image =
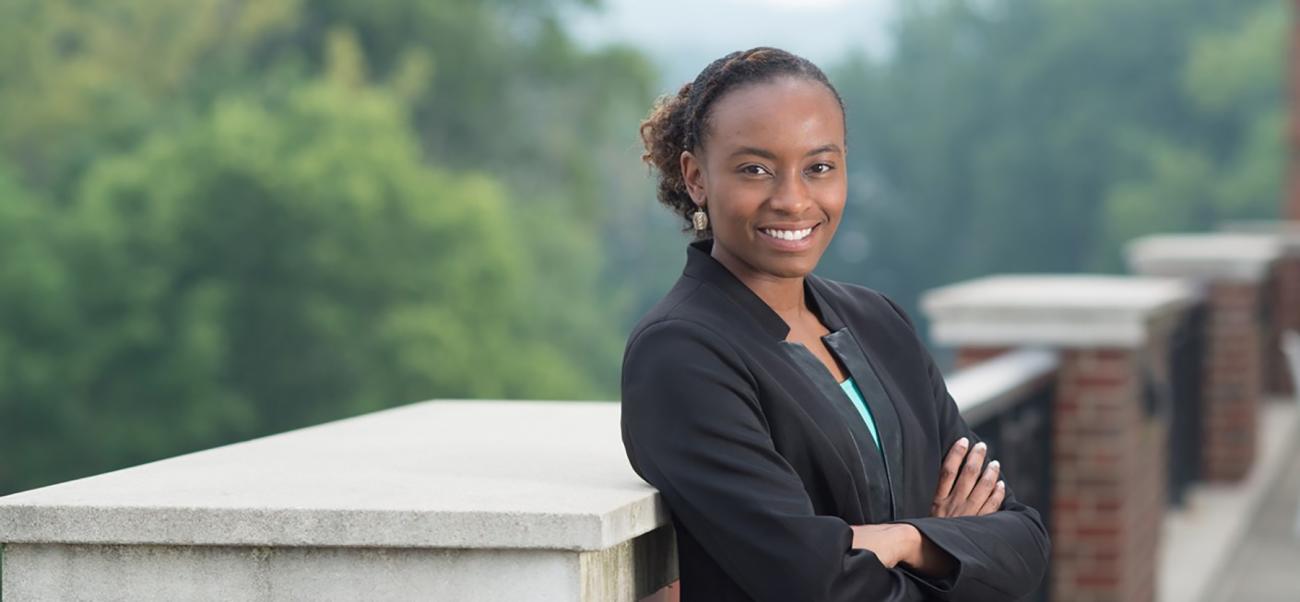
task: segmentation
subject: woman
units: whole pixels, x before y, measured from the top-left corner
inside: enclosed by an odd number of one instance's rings
[[[659,172],[659,200],[680,214],[696,232],[682,277],[633,329],[627,341],[622,374],[622,435],[630,463],[640,476],[658,489],[672,516],[677,538],[681,594],[684,601],[1014,600],[1034,591],[1046,571],[1050,541],[1037,511],[1018,502],[948,395],[942,376],[903,311],[884,295],[866,287],[828,280],[811,274],[840,222],[846,198],[844,113],[841,98],[818,67],[779,49],[761,47],[718,58],[672,97],[663,97],[641,128],[648,162]]]

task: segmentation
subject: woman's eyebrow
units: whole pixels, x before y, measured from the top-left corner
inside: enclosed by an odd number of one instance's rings
[[[755,147],[741,147],[731,153],[730,157],[734,157],[747,154],[754,155],[774,160],[776,159],[776,155],[770,151]]]
[[[729,156],[733,157],[746,154],[758,156],[773,160],[777,158],[773,152],[765,149],[754,147],[740,147]],[[837,144],[829,143],[813,149],[804,154],[810,156],[826,152],[839,152],[840,148]]]
[[[809,156],[826,152],[840,152],[840,147],[833,143],[829,143],[816,148],[809,151],[805,156]]]

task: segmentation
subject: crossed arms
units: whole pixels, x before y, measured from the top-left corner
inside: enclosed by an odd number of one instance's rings
[[[997,488],[995,465],[980,478],[983,452],[950,450],[943,466],[976,466],[973,477],[963,470],[941,479],[931,516],[878,525],[850,525],[839,517],[816,514],[800,476],[776,450],[754,392],[758,388],[736,350],[723,338],[697,322],[671,318],[646,327],[629,345],[623,368],[623,438],[632,466],[641,477],[657,488],[679,522],[690,531],[721,568],[755,600],[788,600],[827,601],[959,599],[973,601],[1018,599],[1034,590],[1046,570],[1048,538],[1036,512],[1016,500],[1009,487]],[[944,441],[979,442],[957,411],[937,369],[927,357]]]

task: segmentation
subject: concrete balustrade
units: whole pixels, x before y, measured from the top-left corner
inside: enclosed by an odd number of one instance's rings
[[[200,452],[0,498],[0,542],[5,543],[2,592],[5,600],[455,600],[636,601],[676,579],[675,540],[657,493],[630,470],[620,440],[618,403],[603,402],[430,401]]]
[[[1202,476],[1211,481],[1238,481],[1248,474],[1257,456],[1258,417],[1270,363],[1282,368],[1277,331],[1272,325],[1267,304],[1274,276],[1273,269],[1283,250],[1278,236],[1270,234],[1231,232],[1223,233],[1161,234],[1137,238],[1125,248],[1131,270],[1141,274],[1178,277],[1202,286],[1207,294],[1207,317],[1205,327],[1206,355],[1203,366],[1203,417]]]
[[[204,451],[0,498],[0,543],[5,544],[0,588],[5,600],[54,599],[152,600],[409,599],[604,601],[674,600],[679,586],[671,518],[656,492],[630,470],[621,444],[618,403],[435,400]],[[936,343],[957,348],[959,370],[946,381],[967,420],[985,420],[1014,406],[1030,392],[1051,387],[1050,519],[1053,541],[1052,600],[1152,600],[1170,468],[1170,418],[1183,400],[1156,385],[1169,385],[1173,339],[1186,332],[1190,310],[1205,307],[1203,377],[1198,384],[1204,406],[1203,477],[1228,480],[1250,468],[1271,333],[1300,323],[1300,230],[1252,225],[1225,234],[1145,236],[1128,247],[1129,263],[1143,276],[1001,275],[930,290],[922,300]]]
[[[1196,287],[1179,279],[1080,275],[1005,275],[979,279],[934,289],[923,297],[922,306],[931,320],[931,338],[938,344],[956,347],[963,364],[986,359],[1023,344],[1056,348],[1060,364],[1054,399],[1051,461],[1052,601],[1152,599],[1167,471],[1168,418],[1148,406],[1142,387],[1150,369],[1164,363],[1164,342],[1179,323],[1184,311],[1201,297]]]
[[[1224,232],[1243,233],[1270,236],[1276,239],[1280,256],[1273,263],[1273,277],[1269,280],[1272,285],[1264,302],[1270,309],[1269,314],[1273,327],[1266,335],[1264,388],[1270,393],[1284,396],[1293,395],[1300,391],[1287,365],[1285,357],[1277,355],[1281,333],[1291,331],[1300,333],[1300,222],[1278,221],[1236,221],[1224,223],[1221,227]]]

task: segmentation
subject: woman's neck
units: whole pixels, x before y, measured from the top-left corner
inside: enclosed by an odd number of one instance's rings
[[[804,277],[780,277],[760,272],[737,257],[723,249],[715,243],[710,254],[762,300],[790,326],[794,327],[810,312],[804,296]]]

